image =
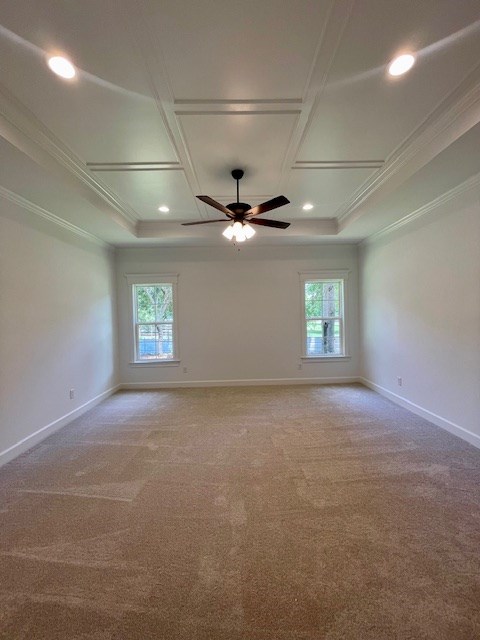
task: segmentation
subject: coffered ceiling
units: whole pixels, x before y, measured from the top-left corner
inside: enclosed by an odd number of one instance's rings
[[[292,222],[288,230],[257,228],[256,243],[304,243],[357,241],[376,233],[460,185],[480,184],[474,177],[480,173],[480,5],[478,0],[261,0],[195,0],[0,0],[0,212],[2,198],[73,226],[115,246],[224,244],[222,223],[183,227],[180,223],[218,218],[218,213],[194,197],[205,193],[226,205],[235,200],[235,184],[229,172],[236,167],[246,170],[240,186],[240,199],[254,205],[283,193],[292,203],[269,214],[270,218]],[[69,57],[78,73],[70,82],[50,72],[45,59],[54,54]],[[398,79],[387,75],[387,64],[405,50],[416,54],[415,66]],[[314,205],[309,212],[301,208],[306,201]],[[157,211],[162,204],[169,207],[168,214]]]

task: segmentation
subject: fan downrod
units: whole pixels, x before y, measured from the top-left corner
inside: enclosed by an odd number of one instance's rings
[[[242,220],[246,212],[250,209],[250,204],[239,202],[239,182],[244,175],[244,171],[241,169],[235,169],[231,171],[232,177],[236,180],[237,184],[237,202],[235,203],[228,204],[227,207],[231,212],[235,214],[235,220]]]

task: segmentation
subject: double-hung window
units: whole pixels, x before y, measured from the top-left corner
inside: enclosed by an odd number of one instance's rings
[[[302,339],[303,343],[302,358],[333,358],[346,356],[345,315],[345,291],[348,272],[320,272],[301,274],[303,321],[303,332]]]
[[[178,359],[178,350],[176,324],[177,319],[176,306],[176,294],[177,276],[144,276],[126,276],[131,289],[131,297],[133,317],[133,361],[139,363],[149,363],[174,361]]]

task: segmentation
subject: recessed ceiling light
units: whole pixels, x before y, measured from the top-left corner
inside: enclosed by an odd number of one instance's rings
[[[167,213],[169,212],[169,208],[167,206],[163,205],[159,207],[158,210],[163,213]]]
[[[394,59],[390,64],[388,68],[388,73],[393,76],[399,76],[405,73],[412,68],[415,62],[415,57],[411,54],[403,54]]]
[[[67,79],[72,79],[76,74],[75,68],[71,62],[65,58],[61,56],[53,56],[48,59],[48,65],[51,70],[56,74],[61,77]]]
[[[303,210],[308,211],[312,209],[313,209],[313,204],[309,203],[305,203],[302,208]]]

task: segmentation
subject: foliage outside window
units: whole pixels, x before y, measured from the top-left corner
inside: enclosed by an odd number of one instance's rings
[[[148,284],[142,283],[132,284],[135,342],[135,350],[134,361],[139,362],[149,362],[175,360],[177,351],[175,324],[175,286],[173,282],[153,282]]]
[[[304,321],[304,344],[303,349],[304,357],[325,358],[345,355],[344,316],[344,278],[330,278],[326,279],[303,279]]]

